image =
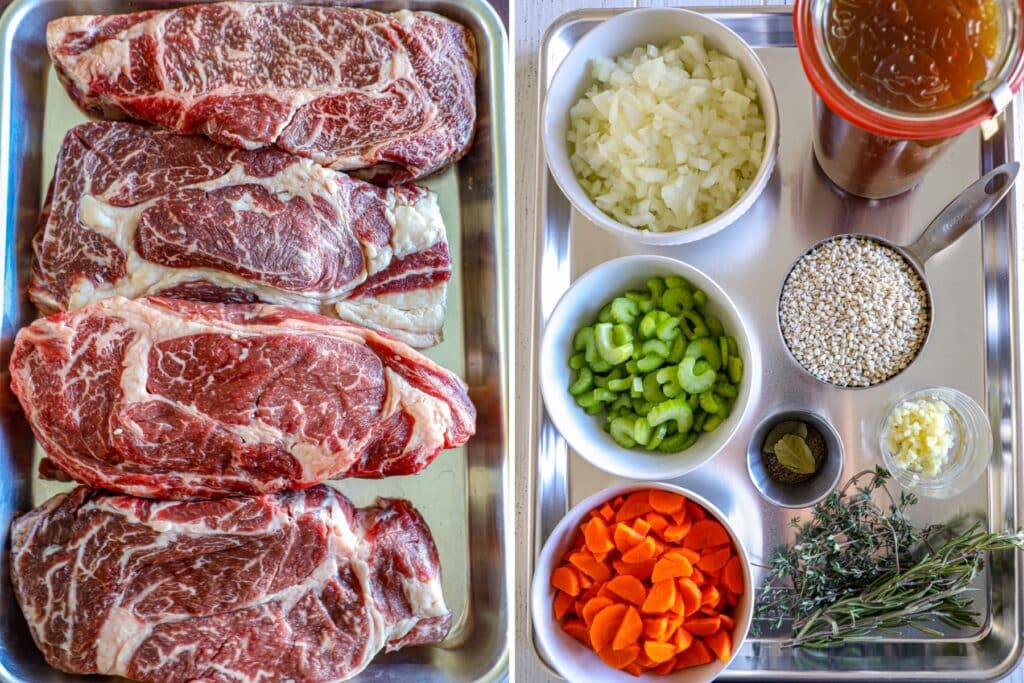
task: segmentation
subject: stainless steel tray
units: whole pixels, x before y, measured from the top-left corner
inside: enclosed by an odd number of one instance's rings
[[[478,433],[464,448],[444,453],[421,475],[374,481],[349,481],[336,484],[360,506],[380,495],[410,498],[425,517],[439,546],[444,592],[453,613],[453,630],[444,644],[430,648],[414,648],[378,657],[358,680],[481,681],[501,679],[507,670],[510,578],[506,567],[507,461],[508,387],[506,294],[508,266],[508,162],[505,144],[506,36],[501,22],[485,0],[389,0],[365,3],[378,10],[431,9],[461,22],[474,31],[479,53],[478,103],[479,124],[472,152],[456,167],[426,183],[438,192],[455,266],[450,286],[444,342],[427,354],[465,378],[479,412]],[[48,20],[66,14],[109,14],[182,4],[145,0],[20,0],[11,5],[0,20],[0,236],[0,285],[2,312],[0,360],[0,535],[5,541],[12,515],[38,504],[66,485],[38,480],[35,466],[40,454],[9,386],[8,361],[14,334],[37,314],[24,294],[31,261],[30,242],[61,139],[68,128],[86,119],[58,85],[46,52],[45,27]],[[48,667],[34,645],[9,587],[7,552],[0,559],[0,681],[79,680]]]
[[[846,455],[844,478],[881,462],[876,446],[878,411],[894,396],[913,389],[941,385],[955,387],[977,399],[990,415],[997,445],[987,475],[960,497],[941,503],[923,502],[914,509],[914,522],[943,521],[960,512],[981,512],[993,529],[1020,524],[1020,445],[1018,264],[1016,226],[1024,193],[1019,187],[983,225],[929,263],[927,275],[934,291],[935,328],[916,363],[888,383],[865,390],[842,390],[821,384],[801,370],[785,349],[777,323],[777,300],[783,279],[798,255],[821,238],[848,231],[881,234],[898,243],[909,243],[948,200],[985,170],[1021,155],[1014,119],[1022,100],[980,132],[965,133],[918,189],[904,197],[874,202],[839,196],[828,184],[814,162],[811,147],[811,92],[795,51],[790,11],[759,9],[707,10],[756,47],[774,83],[781,112],[781,144],[777,168],[762,198],[738,224],[695,244],[657,250],[702,268],[728,292],[749,325],[762,358],[763,382],[733,440],[711,465],[677,480],[716,503],[739,529],[754,563],[767,560],[772,550],[789,538],[788,519],[808,512],[779,510],[762,499],[749,480],[744,455],[753,428],[768,416],[792,407],[814,410],[833,423],[843,439]],[[540,153],[538,165],[536,247],[532,271],[520,275],[533,289],[534,311],[525,419],[530,420],[524,454],[530,464],[517,489],[518,500],[526,502],[519,529],[532,562],[552,529],[573,503],[620,480],[595,469],[569,449],[542,409],[535,367],[545,321],[573,279],[594,265],[619,255],[653,251],[641,245],[613,238],[574,212],[550,177]],[[771,635],[748,639],[725,674],[726,678],[809,679],[993,679],[1011,670],[1021,655],[1021,555],[1009,552],[994,556],[979,583],[975,606],[984,616],[983,628],[933,641],[909,635],[816,653],[787,650]],[[618,10],[577,12],[561,18],[548,30],[540,51],[540,81],[545,87],[568,50],[589,30]],[[517,657],[517,675],[532,682],[556,677],[537,652],[527,620],[526,656]],[[531,570],[518,575],[517,595],[527,595]]]

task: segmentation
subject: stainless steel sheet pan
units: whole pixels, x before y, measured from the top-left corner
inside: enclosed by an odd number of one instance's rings
[[[882,462],[876,444],[880,411],[895,395],[930,386],[952,386],[972,396],[988,411],[996,442],[988,474],[963,494],[947,502],[922,502],[913,510],[915,523],[946,521],[958,513],[982,514],[993,530],[1019,525],[1021,518],[1018,225],[1023,192],[1019,186],[989,219],[927,265],[934,294],[934,332],[916,362],[891,381],[867,390],[843,390],[820,383],[804,372],[786,352],[777,321],[777,301],[784,277],[797,257],[818,240],[847,231],[877,234],[901,244],[910,242],[951,198],[986,170],[1021,155],[1020,134],[1014,123],[1020,98],[1000,117],[962,136],[920,187],[907,195],[884,201],[860,200],[834,191],[816,165],[811,148],[811,92],[796,52],[789,9],[707,9],[756,48],[776,88],[781,118],[778,166],[763,196],[743,219],[716,235],[693,244],[655,250],[697,266],[717,281],[734,300],[755,339],[763,370],[759,390],[732,441],[712,463],[674,482],[698,491],[722,509],[742,535],[754,563],[766,561],[774,548],[790,539],[789,518],[808,513],[775,508],[760,497],[747,476],[745,454],[752,429],[765,418],[788,409],[809,409],[828,419],[840,433],[846,452],[844,479]],[[519,529],[531,561],[517,577],[517,594],[527,595],[533,561],[552,529],[572,504],[621,480],[599,471],[569,449],[545,413],[538,389],[537,354],[546,319],[574,278],[603,261],[625,254],[653,253],[655,249],[610,236],[574,211],[551,179],[540,152],[537,179],[538,223],[520,228],[536,230],[533,270],[517,275],[533,293],[532,347],[523,394],[531,403],[519,414],[530,423],[519,455],[529,459],[528,474],[517,482],[517,499],[526,502]],[[814,653],[781,648],[779,634],[764,633],[747,641],[724,676],[736,679],[994,679],[1011,670],[1021,655],[1021,554],[1009,552],[996,555],[978,584],[974,606],[983,616],[983,627],[933,640],[910,634]],[[566,53],[586,32],[619,10],[592,10],[565,15],[550,28],[541,46],[541,94]],[[518,657],[520,675],[530,682],[558,678],[542,659],[530,634],[520,646],[530,651]],[[519,632],[533,634],[527,622]]]
[[[468,25],[476,37],[480,71],[477,83],[479,122],[473,149],[459,165],[425,183],[438,192],[455,266],[449,289],[445,341],[426,354],[464,377],[479,411],[478,433],[464,448],[445,452],[421,475],[376,481],[347,481],[336,484],[359,505],[369,504],[377,495],[410,498],[425,517],[439,546],[445,595],[455,616],[448,641],[437,647],[414,648],[378,657],[358,680],[477,681],[501,679],[507,667],[509,613],[505,517],[509,503],[507,473],[507,330],[506,303],[508,263],[508,163],[505,140],[506,35],[499,19],[485,0],[386,0],[365,5],[387,11],[405,8],[433,10]],[[0,20],[0,241],[0,286],[2,313],[0,340],[0,532],[5,542],[12,516],[33,507],[68,485],[38,480],[35,464],[41,454],[10,390],[7,366],[14,335],[37,314],[24,293],[31,262],[30,242],[61,139],[68,128],[86,119],[58,84],[45,49],[45,27],[48,20],[67,14],[111,14],[184,4],[140,0],[19,0],[11,5]],[[41,682],[77,679],[49,668],[35,648],[9,586],[7,551],[0,558],[0,680]]]

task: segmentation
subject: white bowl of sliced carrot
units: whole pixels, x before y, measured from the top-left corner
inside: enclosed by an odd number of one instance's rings
[[[611,683],[640,679],[695,683],[712,680],[728,666],[748,634],[753,612],[752,578],[747,553],[725,516],[703,497],[674,485],[646,482],[609,488],[584,500],[566,515],[545,543],[534,571],[531,604],[536,641],[545,660],[570,682]]]

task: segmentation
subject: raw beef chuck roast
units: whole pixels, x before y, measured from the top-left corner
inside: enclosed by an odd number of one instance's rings
[[[132,117],[184,133],[202,133],[221,143],[248,149],[274,145],[339,170],[365,169],[369,176],[392,183],[431,174],[461,157],[469,150],[475,125],[475,89],[476,55],[473,37],[465,27],[432,13],[401,11],[390,15],[363,9],[231,2],[113,16],[60,17],[47,26],[48,51],[72,98],[88,111],[108,118]]]
[[[161,502],[103,493],[82,487],[55,497],[13,522],[10,570],[16,594],[36,642],[50,664],[66,672],[118,675],[147,682],[203,681],[209,683],[280,681],[310,683],[346,680],[361,671],[378,651],[442,641],[452,618],[442,596],[437,552],[429,531],[419,514],[404,500],[379,499],[373,507],[357,509],[341,494],[322,485],[299,492],[195,502]]]
[[[435,194],[410,184],[383,189],[275,149],[248,151],[224,147],[199,136],[182,136],[129,123],[97,122],[77,126],[68,132],[60,150],[51,189],[34,243],[35,261],[29,296],[45,313],[73,309],[114,294],[134,298],[152,294],[217,302],[259,302],[282,304],[343,318],[390,334],[414,347],[428,347],[440,341],[445,313],[445,291],[452,269],[444,226]]]
[[[113,296],[76,311],[43,318],[18,332],[11,362],[12,384],[36,436],[54,466],[83,484],[137,496],[176,499],[270,492],[305,487],[337,477],[377,477],[420,472],[444,449],[463,445],[474,432],[476,413],[461,379],[407,346],[384,335],[351,324],[285,307],[255,304],[213,304],[158,298],[131,300]]]

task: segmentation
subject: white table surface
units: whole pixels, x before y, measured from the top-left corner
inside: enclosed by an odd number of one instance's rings
[[[524,273],[527,260],[534,257],[534,236],[536,232],[536,204],[534,194],[539,149],[537,141],[538,87],[538,52],[544,32],[561,15],[581,8],[657,6],[767,6],[792,4],[783,0],[728,0],[697,2],[685,0],[515,0],[513,26],[515,85],[515,166],[516,176],[515,207],[515,273]],[[516,329],[521,331],[513,341],[513,357],[524,359],[529,356],[529,332],[532,328],[531,288],[528,283],[515,279],[514,313],[516,317]],[[513,666],[513,680],[525,681],[524,677],[515,673],[518,663],[532,656],[532,645],[529,641],[529,594],[517,581],[514,592],[516,644]],[[517,577],[533,559],[524,544],[517,544],[515,567]],[[516,466],[516,482],[527,476],[526,449],[520,446]],[[522,529],[529,500],[516,500],[515,529]],[[513,423],[516,427],[516,443],[526,444],[525,415],[516,420],[513,408]],[[1002,680],[1006,683],[1024,683],[1024,665]],[[516,386],[527,386],[526,379],[520,376],[515,381]],[[516,363],[517,371],[521,376],[524,364]]]

